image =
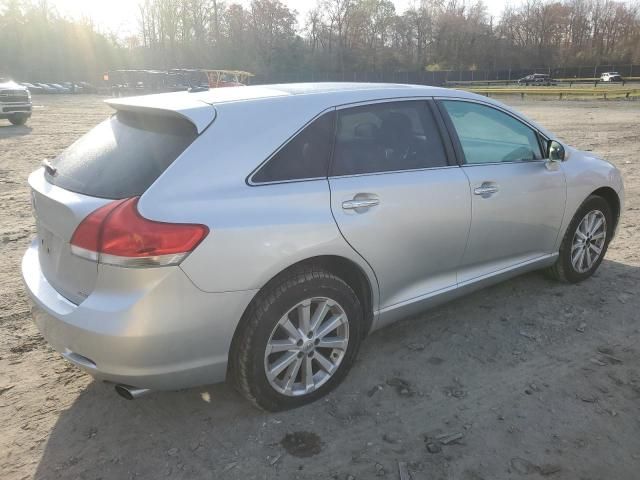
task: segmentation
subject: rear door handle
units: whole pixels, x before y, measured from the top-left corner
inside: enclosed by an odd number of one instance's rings
[[[379,199],[375,198],[371,198],[369,199],[356,199],[344,201],[342,204],[342,208],[346,210],[351,210],[363,208],[369,208],[375,206],[379,204]]]
[[[494,184],[488,182],[484,182],[481,186],[474,189],[474,193],[475,195],[479,195],[485,197],[491,196],[493,194],[498,192],[499,190],[498,186]]]

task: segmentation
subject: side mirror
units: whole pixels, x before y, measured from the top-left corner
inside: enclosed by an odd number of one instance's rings
[[[548,157],[550,161],[560,162],[564,160],[565,156],[565,151],[563,146],[558,142],[554,140],[550,140],[548,143]]]

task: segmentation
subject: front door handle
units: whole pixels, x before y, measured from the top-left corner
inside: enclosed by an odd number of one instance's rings
[[[371,198],[369,199],[356,199],[344,201],[342,204],[342,208],[346,210],[352,210],[364,208],[369,208],[375,206],[379,204],[379,199],[375,198]]]
[[[474,194],[482,196],[484,199],[499,191],[498,185],[488,182],[484,182],[481,186],[474,189]]]

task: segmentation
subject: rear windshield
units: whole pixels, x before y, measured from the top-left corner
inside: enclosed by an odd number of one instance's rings
[[[113,199],[120,199],[141,195],[197,137],[197,131],[191,123],[181,118],[120,111],[79,139],[66,150],[52,163],[56,170],[53,174],[47,170],[47,180],[52,184],[71,191],[91,196]]]

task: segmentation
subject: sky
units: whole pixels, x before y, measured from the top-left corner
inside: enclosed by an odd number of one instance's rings
[[[54,5],[60,14],[77,19],[84,18],[90,18],[95,26],[104,33],[111,32],[120,37],[124,37],[137,34],[138,26],[138,6],[142,0],[49,0],[49,4]],[[317,0],[281,0],[290,7],[298,11],[298,22],[302,22],[308,11],[316,5]],[[490,15],[498,16],[505,4],[504,0],[483,0]],[[401,12],[419,0],[392,0],[398,12]],[[236,3],[248,5],[251,0],[236,0]],[[234,0],[228,0],[228,4]]]

